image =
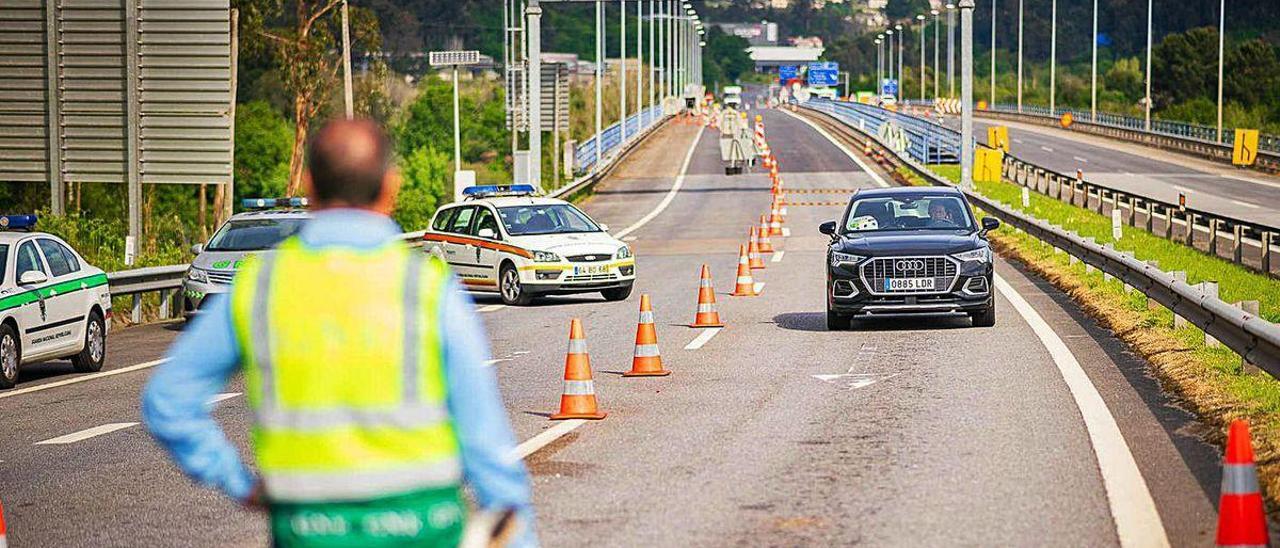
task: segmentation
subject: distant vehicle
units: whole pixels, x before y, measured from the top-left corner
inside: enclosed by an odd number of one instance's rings
[[[739,86],[726,86],[723,91],[723,102],[726,108],[739,109],[741,108],[742,100],[742,88]]]
[[[244,259],[254,253],[270,250],[283,240],[297,233],[312,215],[305,208],[306,198],[257,199],[243,199],[243,207],[250,210],[234,215],[218,229],[206,244],[194,244],[190,250],[196,255],[189,268],[183,282],[183,315],[187,318],[194,316],[207,301],[208,297],[229,291],[231,282]]]
[[[879,102],[880,106],[886,107],[893,106],[897,104],[897,100],[895,96],[890,94],[884,94],[879,97]]]
[[[922,314],[933,315],[968,315],[974,326],[989,327],[995,324],[996,312],[992,291],[993,279],[992,253],[986,235],[1000,225],[998,219],[986,218],[976,222],[965,196],[956,189],[941,187],[931,188],[902,187],[862,190],[855,193],[840,220],[823,223],[818,230],[832,238],[827,254],[826,313],[828,330],[846,329],[855,318]]]
[[[572,204],[561,200],[534,196],[535,190],[531,185],[471,186],[464,190],[465,200],[444,206],[437,211],[423,239],[425,250],[449,263],[466,288],[472,291],[498,293],[507,305],[527,305],[540,296],[600,292],[607,301],[622,301],[630,296],[636,272],[635,261],[629,246],[611,236],[606,225],[599,224]]]
[[[20,366],[56,359],[69,358],[76,372],[100,371],[105,359],[106,342],[112,311],[107,276],[102,270],[90,265],[64,241],[50,234],[32,231],[37,221],[36,215],[0,215],[0,388],[11,388],[17,383]]]
[[[835,88],[827,87],[811,87],[806,89],[811,97],[834,100],[838,98]]]

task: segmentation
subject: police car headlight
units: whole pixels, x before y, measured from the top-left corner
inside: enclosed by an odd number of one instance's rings
[[[632,257],[632,252],[629,246],[623,245],[617,252],[615,256],[616,259],[626,259]]]
[[[836,267],[843,263],[856,264],[864,258],[864,257],[852,254],[837,252],[832,252],[831,257],[831,266]]]
[[[962,262],[967,262],[971,261],[981,263],[990,262],[991,258],[990,248],[985,247],[975,249],[951,255],[952,257]]]
[[[208,283],[208,278],[205,271],[195,267],[190,267],[187,272],[186,276],[188,280],[204,283]]]
[[[535,262],[560,262],[561,258],[555,253],[542,251],[533,251],[534,258]]]

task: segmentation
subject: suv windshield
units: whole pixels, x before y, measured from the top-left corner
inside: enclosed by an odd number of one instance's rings
[[[955,196],[923,195],[874,196],[855,200],[846,222],[845,231],[854,233],[884,231],[925,230],[972,231],[974,225],[963,201]]]
[[[233,220],[224,225],[211,239],[205,249],[209,251],[252,251],[269,249],[288,237],[297,233],[307,220],[303,218],[290,218],[288,219],[255,219]]]
[[[498,208],[499,216],[508,233],[513,236],[526,235],[591,232],[597,232],[601,229],[578,209],[568,204],[545,204],[541,205],[525,205]]]

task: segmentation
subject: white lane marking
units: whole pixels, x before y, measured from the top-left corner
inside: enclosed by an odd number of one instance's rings
[[[1040,149],[1046,152],[1053,153],[1054,149],[1051,148],[1046,146],[1040,146]]]
[[[124,423],[110,423],[91,428],[35,443],[37,445],[62,444],[69,444],[137,425],[137,422],[128,422]]]
[[[228,393],[221,393],[214,396],[209,399],[206,403],[211,406],[216,404],[222,401],[230,399],[238,396],[243,393],[237,392],[230,392]]]
[[[491,359],[484,361],[484,365],[488,366],[492,366],[503,362],[512,361],[512,358],[498,358],[496,359]]]
[[[773,255],[770,262],[776,263],[780,263],[783,259],[785,251],[776,251]]]
[[[1033,330],[1051,356],[1067,385],[1084,421],[1098,464],[1121,546],[1169,546],[1163,525],[1145,481],[1126,442],[1105,402],[1065,343],[1027,301],[998,274],[994,279],[997,288]]]
[[[1013,138],[1012,141],[1018,144],[1022,144],[1024,143],[1023,140],[1022,140],[1018,138]]]
[[[766,284],[765,282],[755,282],[753,286],[753,291],[758,294],[761,293]]]
[[[1073,156],[1073,159],[1079,162],[1084,163],[1088,163],[1088,159],[1078,156]]]
[[[720,332],[724,328],[710,328],[705,330],[683,348],[686,350],[696,350],[702,347]]]
[[[704,131],[700,129],[697,133],[683,161],[680,171],[671,188],[660,203],[651,211],[633,224],[614,234],[614,238],[622,238],[642,227],[666,209],[673,200],[683,185],[693,155]]]
[[[1182,186],[1174,184],[1175,185],[1169,185],[1173,188],[1182,192],[1187,193],[1191,193],[1195,192],[1192,189]]]
[[[838,141],[828,132],[811,121],[805,118],[782,109],[781,112],[804,123],[816,131],[834,145],[865,172],[870,175],[873,180],[878,186],[886,188],[892,186],[877,174],[864,162],[850,150]]]
[[[1248,202],[1237,200],[1232,199],[1231,202],[1237,205],[1253,209],[1257,209],[1262,206]]]
[[[515,447],[507,456],[508,461],[515,462],[522,460],[588,421],[581,419],[570,419],[559,423],[538,434]]]
[[[0,393],[0,399],[12,397],[62,386],[79,383],[120,374],[136,371],[153,367],[166,362],[168,358],[160,359],[108,371],[85,375],[65,380],[48,383],[28,388],[21,389]]]
[[[1224,174],[1223,177],[1240,181],[1277,188],[1280,188],[1280,182],[1262,180],[1254,178],[1228,174]]]
[[[496,311],[506,307],[502,304],[491,304],[478,308],[476,312],[484,313]]]
[[[789,237],[791,236],[791,232],[790,228],[784,227],[782,229],[781,227],[782,236],[785,237]]]
[[[630,242],[634,241],[638,239],[638,237],[634,236],[627,236],[620,239],[625,242]]]

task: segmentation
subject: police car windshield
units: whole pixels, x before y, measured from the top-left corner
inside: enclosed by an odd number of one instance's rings
[[[508,233],[513,236],[528,235],[592,232],[597,232],[601,229],[584,214],[574,207],[566,204],[545,204],[541,205],[528,205],[504,207],[498,208],[499,215]]]
[[[845,226],[845,233],[864,233],[868,232],[921,230],[972,231],[974,225],[963,201],[954,196],[926,195],[886,196],[861,199],[854,202]]]
[[[255,219],[233,220],[224,225],[213,237],[205,249],[209,251],[252,251],[268,249],[274,246],[284,239],[297,233],[305,222],[303,218],[293,218],[289,219]]]

